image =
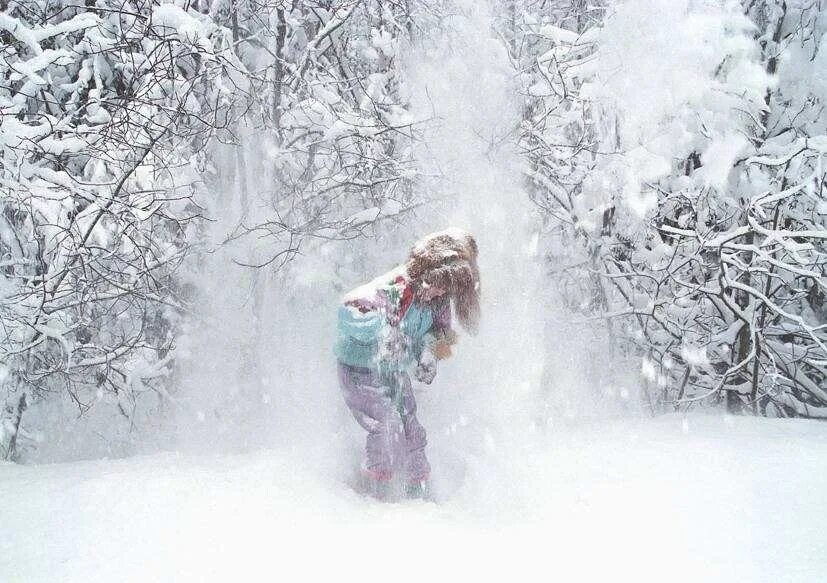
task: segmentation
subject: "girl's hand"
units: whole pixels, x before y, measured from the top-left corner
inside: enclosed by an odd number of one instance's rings
[[[449,328],[442,331],[438,338],[445,341],[451,345],[457,344],[458,340],[458,334]]]

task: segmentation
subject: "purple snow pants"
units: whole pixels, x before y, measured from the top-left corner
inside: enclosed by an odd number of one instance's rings
[[[426,433],[416,417],[416,405],[409,375],[400,375],[400,389],[402,393],[401,415],[394,400],[394,390],[380,380],[379,373],[371,369],[354,367],[338,363],[338,374],[345,401],[357,421],[368,433],[366,443],[366,457],[363,469],[369,478],[377,480],[390,480],[397,471],[409,482],[427,480],[430,472],[430,467],[425,455]]]

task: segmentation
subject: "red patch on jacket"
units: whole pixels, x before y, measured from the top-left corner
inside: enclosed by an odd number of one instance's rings
[[[403,318],[413,301],[413,288],[408,283],[404,277],[400,275],[395,279],[395,283],[401,284],[404,286],[401,298],[398,318],[399,322]]]

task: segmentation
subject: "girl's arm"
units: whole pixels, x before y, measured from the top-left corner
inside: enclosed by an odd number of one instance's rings
[[[451,327],[451,312],[450,301],[445,301],[433,311],[431,326],[423,338],[421,351],[415,372],[416,379],[426,384],[431,384],[437,373],[437,361],[451,356],[451,343],[455,341],[455,334]]]
[[[397,276],[377,290],[378,303],[383,314],[383,325],[378,338],[378,364],[381,371],[392,372],[402,371],[410,366],[410,359],[411,345],[410,340],[402,330],[400,324],[406,311],[411,303],[413,292],[402,277]]]
[[[440,309],[434,314],[434,323],[431,332],[433,336],[432,351],[438,360],[442,360],[452,356],[451,346],[457,342],[457,335],[452,328],[452,319],[450,302],[446,301]]]

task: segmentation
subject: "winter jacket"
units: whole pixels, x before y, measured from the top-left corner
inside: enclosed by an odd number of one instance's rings
[[[447,301],[431,306],[422,304],[414,300],[413,288],[404,270],[404,265],[347,294],[338,311],[338,336],[334,350],[339,361],[345,365],[376,370],[384,373],[409,371],[418,364],[439,334],[450,329],[450,305]]]

